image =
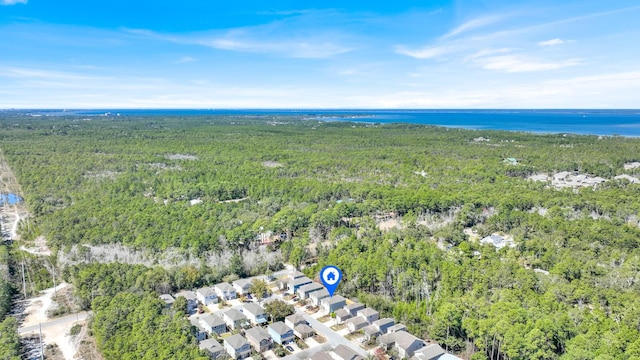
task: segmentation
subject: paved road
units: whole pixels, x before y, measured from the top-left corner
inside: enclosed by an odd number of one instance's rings
[[[299,311],[305,318],[309,323],[310,326],[327,339],[328,343],[329,343],[334,347],[341,344],[347,346],[355,351],[362,356],[365,357],[367,356],[367,352],[358,346],[355,346],[352,342],[328,327],[321,322],[313,318],[302,311],[302,312]],[[333,320],[329,320],[329,324],[333,322]]]
[[[25,327],[20,327],[18,330],[19,334],[23,334],[40,331],[39,330],[41,324],[43,329],[49,327],[68,323],[72,323],[78,321],[85,321],[92,312],[83,311],[78,313],[52,319],[53,320],[36,325]]]

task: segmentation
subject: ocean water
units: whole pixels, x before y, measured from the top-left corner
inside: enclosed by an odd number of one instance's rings
[[[405,123],[433,125],[458,128],[520,131],[538,133],[568,133],[592,135],[616,135],[632,137],[640,137],[640,110],[480,110],[348,110],[278,109],[225,110],[219,109],[126,109],[118,110],[101,110],[41,111],[39,115],[120,116],[140,116],[171,115],[190,116],[217,115],[258,116],[296,115],[304,118],[325,121],[349,121],[373,123]]]

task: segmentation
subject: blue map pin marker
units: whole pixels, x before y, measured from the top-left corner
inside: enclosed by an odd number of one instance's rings
[[[337,288],[342,277],[342,273],[338,267],[330,265],[323,268],[320,273],[320,279],[323,284],[326,288],[332,297]]]

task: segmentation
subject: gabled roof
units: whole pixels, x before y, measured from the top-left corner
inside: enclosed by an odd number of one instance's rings
[[[306,324],[302,323],[300,324],[299,324],[294,327],[294,331],[295,331],[301,334],[313,333],[314,332],[313,328],[312,328]]]
[[[246,345],[248,345],[248,342],[246,338],[239,334],[236,334],[231,336],[224,339],[224,342],[228,343],[233,349],[238,349]]]
[[[347,320],[345,321],[349,324],[360,325],[367,324],[367,322],[364,318],[357,316],[359,317],[354,317]]]
[[[342,359],[347,360],[358,360],[363,359],[363,357],[359,355],[359,354],[349,347],[341,344],[341,345],[336,346],[333,351],[336,354]]]
[[[219,316],[210,314],[207,314],[200,317],[201,321],[208,325],[208,326],[212,328],[226,325],[225,323]]]
[[[305,285],[299,288],[299,291],[302,292],[307,293],[311,293],[317,291],[321,289],[324,289],[324,286],[315,282],[312,282],[312,283]]]
[[[394,319],[388,318],[381,318],[381,319],[374,321],[373,324],[379,327],[389,327],[394,325],[395,323]]]
[[[305,276],[304,273],[303,273],[299,271],[295,271],[289,276],[293,279],[295,279],[300,278]]]
[[[209,352],[214,353],[220,352],[224,350],[222,346],[215,340],[215,339],[211,338],[200,342],[199,347],[202,350],[208,350]]]
[[[307,323],[307,321],[303,315],[297,313],[293,313],[295,314],[290,315],[285,318],[285,320],[290,322],[294,324],[303,323]]]
[[[339,295],[335,295],[335,296],[323,300],[323,302],[328,304],[329,305],[338,304],[338,303],[346,301],[347,300],[343,297]]]
[[[158,297],[165,302],[165,303],[169,305],[174,303],[175,301],[174,297],[169,294],[163,294]]]
[[[182,291],[176,294],[175,293],[175,298],[182,297],[186,298],[187,300],[196,301],[197,301],[196,295],[191,291]]]
[[[265,314],[265,310],[259,305],[254,303],[248,303],[244,304],[244,310],[250,313],[255,316],[263,315]]]
[[[387,328],[388,332],[405,331],[406,331],[406,325],[402,324],[403,323],[399,323]]]
[[[196,292],[201,295],[205,297],[216,296],[217,298],[217,296],[214,289],[211,287],[202,287],[204,288],[197,289]]]
[[[280,321],[269,325],[268,327],[274,330],[277,334],[282,335],[283,335],[292,330],[292,329],[287,326],[284,322]]]
[[[371,308],[365,308],[357,311],[358,315],[361,315],[367,317],[374,315],[378,315],[379,314],[378,311],[375,310]]]
[[[233,281],[233,285],[236,286],[240,286],[238,287],[244,288],[247,286],[251,286],[252,283],[250,279],[241,279]]]
[[[329,297],[329,294],[327,290],[325,289],[320,289],[320,290],[312,292],[309,296],[313,298],[317,298],[320,299],[324,298]]]
[[[351,317],[351,315],[346,309],[342,308],[335,311],[336,318],[337,317],[343,318],[347,317]]]
[[[311,283],[313,281],[307,277],[301,277],[295,279],[291,282],[292,286],[298,286]]]
[[[245,331],[246,335],[246,336],[254,339],[259,342],[263,340],[267,340],[271,339],[271,337],[268,333],[267,331],[260,327],[254,327]]]
[[[424,343],[424,341],[409,333],[404,331],[400,331],[400,332],[391,333],[394,337],[396,345],[404,349],[409,349],[414,342],[419,342]]]
[[[414,356],[421,360],[429,360],[438,359],[441,355],[445,354],[444,349],[439,345],[435,343],[431,343],[426,346],[415,352]]]
[[[380,332],[379,328],[372,324],[373,325],[369,325],[363,328],[364,333],[370,335],[370,336],[372,335],[379,334]]]
[[[232,308],[224,312],[223,314],[227,317],[233,321],[244,320],[248,319],[247,318],[246,316],[236,309]]]
[[[221,283],[214,285],[214,287],[224,292],[231,292],[231,291],[235,292],[235,290],[231,284],[224,282],[222,283]]]
[[[356,302],[345,306],[346,309],[350,311],[355,310],[357,310],[365,308],[365,307],[363,304]]]

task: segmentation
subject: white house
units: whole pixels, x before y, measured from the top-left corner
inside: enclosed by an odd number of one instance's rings
[[[344,306],[346,302],[345,298],[339,295],[336,295],[331,297],[323,299],[321,302],[321,305],[323,309],[326,314],[329,314],[336,311]]]
[[[249,357],[251,353],[251,347],[249,343],[246,338],[239,334],[236,334],[231,336],[224,339],[224,348],[227,353],[234,359],[243,359]]]
[[[371,324],[375,321],[379,319],[379,315],[378,311],[375,310],[370,308],[366,308],[362,309],[357,312],[357,316],[361,317],[365,319],[367,323]]]
[[[175,299],[176,299],[180,297],[184,297],[187,301],[187,311],[190,313],[194,312],[198,305],[197,304],[197,298],[195,294],[191,291],[182,291],[174,295]]]
[[[252,285],[252,283],[250,279],[240,279],[232,282],[233,286],[233,287],[238,295],[245,295],[249,293]]]
[[[225,322],[223,319],[216,315],[209,314],[205,314],[199,318],[199,323],[206,332],[210,334],[217,334],[219,335],[227,331]]]
[[[243,307],[243,311],[244,315],[248,318],[250,322],[256,325],[260,325],[268,322],[268,318],[266,313],[264,309],[259,305],[255,303],[246,303]]]
[[[311,302],[314,306],[320,306],[322,301],[330,296],[327,290],[325,289],[321,289],[310,294],[310,298]]]
[[[230,300],[238,298],[237,297],[235,289],[229,284],[225,282],[214,285],[214,289],[219,298],[226,300]]]
[[[362,329],[368,325],[369,325],[365,318],[364,318],[360,316],[357,316],[346,320],[347,329],[348,328],[350,332],[354,332],[359,330]]]
[[[228,327],[233,330],[239,329],[247,324],[248,324],[248,320],[246,316],[242,313],[236,309],[233,308],[223,312],[223,319]]]
[[[352,316],[346,309],[343,308],[336,311],[335,312],[335,319],[338,324],[340,324],[353,317]]]
[[[198,301],[204,305],[217,304],[218,302],[218,297],[216,293],[214,288],[210,287],[202,287],[204,288],[197,289],[195,293],[196,293],[196,297]]]
[[[411,358],[415,352],[422,348],[426,345],[424,341],[405,331],[396,332],[384,334],[378,337],[378,343],[383,347],[387,349],[393,347],[397,351],[400,358]]]

